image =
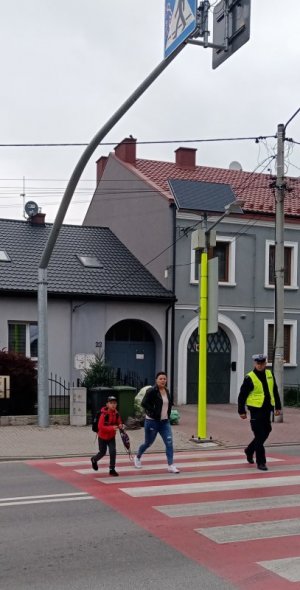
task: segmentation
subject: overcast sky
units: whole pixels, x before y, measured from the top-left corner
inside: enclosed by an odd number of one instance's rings
[[[1,67],[0,118],[0,144],[61,143],[88,143],[110,117],[163,58],[164,32],[164,0],[8,0],[0,0],[0,45]],[[137,149],[138,157],[173,161],[175,149],[180,145],[197,147],[197,164],[227,168],[232,160],[239,160],[244,170],[252,171],[271,154],[276,146],[276,139],[258,143],[251,141],[183,144],[185,140],[275,135],[278,123],[285,123],[300,106],[299,44],[300,0],[252,0],[250,41],[214,71],[211,66],[212,50],[188,45],[161,75],[107,136],[102,142],[111,142],[113,146],[100,146],[95,152],[83,175],[65,218],[65,223],[81,224],[95,187],[95,160],[112,150],[114,145],[130,134],[142,142],[177,141],[179,143],[139,145]],[[0,218],[23,219],[23,182],[25,187],[25,201],[34,199],[46,214],[46,221],[54,221],[65,187],[85,147],[0,147]],[[286,174],[300,176],[300,145],[286,144]],[[287,135],[300,143],[300,113],[287,128]]]

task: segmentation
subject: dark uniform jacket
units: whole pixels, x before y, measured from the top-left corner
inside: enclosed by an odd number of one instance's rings
[[[268,387],[266,378],[265,371],[257,371],[254,367],[253,371],[258,378],[261,382],[263,386],[264,396],[264,400],[263,404],[261,408],[256,408],[248,406],[252,413],[261,413],[261,411],[269,412],[274,409],[271,403],[271,399],[270,394]],[[250,376],[246,375],[243,383],[241,387],[238,399],[238,412],[240,415],[246,413],[245,405],[248,396],[254,388],[253,382]],[[276,382],[273,375],[274,383],[274,388],[273,392],[275,400],[275,409],[280,411],[281,407],[281,403]]]

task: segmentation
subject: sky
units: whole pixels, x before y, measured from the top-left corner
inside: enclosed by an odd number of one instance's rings
[[[0,45],[1,67],[0,118],[0,218],[24,220],[24,202],[34,200],[46,215],[46,221],[53,223],[69,179],[85,147],[16,147],[17,144],[88,143],[138,86],[164,58],[164,0],[0,0]],[[268,163],[267,158],[276,152],[276,139],[209,142],[199,141],[206,139],[275,136],[278,124],[287,122],[300,106],[299,44],[300,0],[251,0],[251,39],[216,69],[212,70],[212,50],[188,44],[153,84],[128,111],[103,140],[92,156],[83,173],[65,217],[64,223],[81,224],[96,186],[96,159],[113,151],[114,146],[130,134],[138,140],[137,157],[174,161],[174,151],[181,145],[197,148],[197,164],[225,168],[233,161],[239,161],[243,170],[275,173],[275,162]],[[287,142],[285,146],[285,174],[296,177],[300,175],[300,145]],[[287,136],[300,143],[300,112],[287,127]],[[212,32],[212,13],[209,27]]]

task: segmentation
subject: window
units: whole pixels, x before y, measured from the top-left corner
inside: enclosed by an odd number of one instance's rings
[[[288,288],[298,288],[297,283],[297,270],[298,248],[298,243],[285,242],[284,249],[284,286]],[[275,246],[274,242],[267,240],[266,243],[266,254],[265,277],[265,287],[274,287],[275,283]]]
[[[216,245],[213,249],[213,255],[218,257],[219,284],[228,285],[235,285],[235,240],[236,239],[222,236],[218,236]],[[199,281],[199,263],[201,255],[201,250],[192,250],[191,281],[194,283]]]
[[[3,262],[10,262],[11,260],[6,251],[4,250],[0,250],[0,261]]]
[[[285,365],[296,365],[296,354],[297,320],[286,320],[284,323],[284,357]],[[267,353],[269,363],[272,363],[274,347],[274,322],[271,320],[265,320],[264,349]]]
[[[35,360],[38,356],[38,328],[37,323],[13,322],[9,322],[8,327],[8,350],[11,352],[17,352],[22,354]]]
[[[77,256],[82,264],[83,266],[91,268],[103,268],[103,265],[96,256],[81,255],[77,255]]]

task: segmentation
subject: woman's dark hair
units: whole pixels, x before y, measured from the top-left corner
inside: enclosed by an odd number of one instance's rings
[[[163,371],[161,371],[157,373],[155,377],[156,380],[160,375],[163,375],[167,377],[167,374]]]

